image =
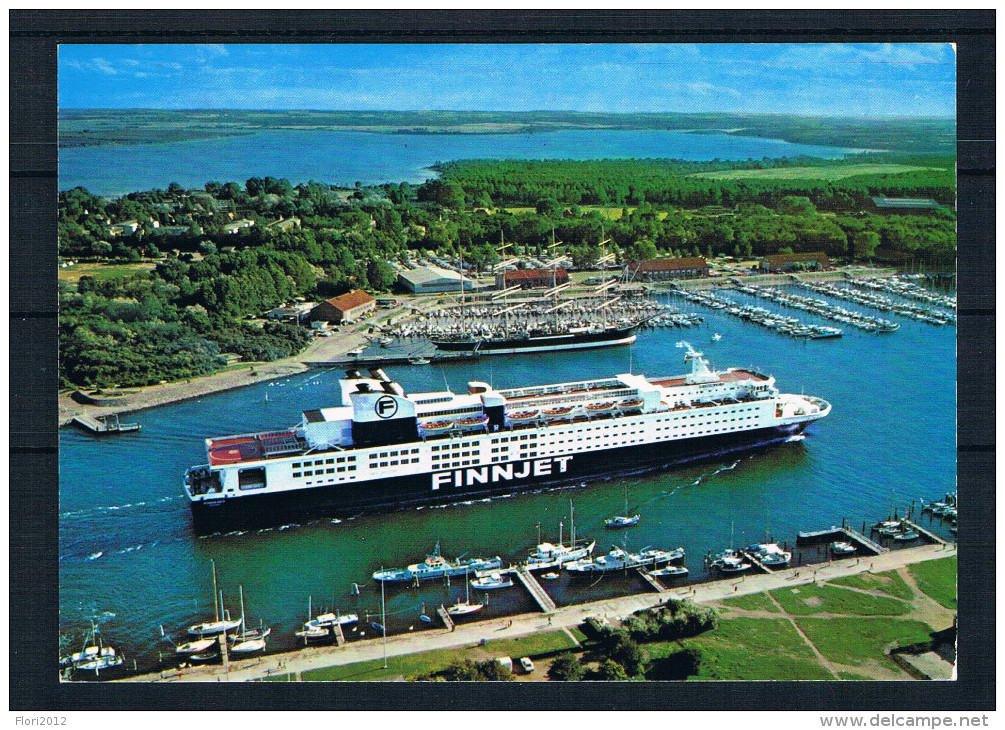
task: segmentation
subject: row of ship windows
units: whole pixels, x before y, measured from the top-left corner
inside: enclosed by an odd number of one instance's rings
[[[419,454],[419,448],[414,448],[410,450],[408,449],[397,451],[375,453],[371,453],[369,457],[371,461],[381,458],[396,457],[400,455],[405,456],[409,454]]]
[[[318,481],[307,481],[305,485],[309,486],[313,485],[332,484],[338,481],[343,481],[349,478],[345,476],[341,476],[336,479],[334,478],[330,478],[326,480]]]
[[[457,458],[458,454],[433,454],[432,457],[432,461],[435,462],[441,459],[446,459]],[[467,451],[463,451],[458,453],[460,457],[468,457],[474,455],[478,455],[474,452]]]
[[[455,450],[462,448],[466,448],[477,445],[475,442],[463,442],[456,444],[451,444],[435,445],[430,448],[434,452],[442,450],[442,451]],[[417,450],[413,450],[413,453],[417,453]]]
[[[492,444],[500,443],[504,443],[528,440],[530,437],[526,434],[524,435],[508,437],[494,438],[490,440]]]
[[[350,463],[355,462],[356,458],[354,455],[349,457],[343,457],[313,460],[315,461],[296,462],[292,463],[292,468],[297,469],[304,467],[319,466],[326,464],[344,463],[348,460]]]
[[[371,468],[376,467],[396,466],[400,464],[403,465],[411,463],[419,463],[419,457],[414,457],[412,458],[403,458],[399,460],[393,460],[371,464]]]
[[[331,468],[305,471],[301,472],[295,471],[291,474],[295,478],[307,477],[317,475],[321,475],[326,473],[330,474],[338,472],[340,473],[348,471],[352,472],[356,470],[356,465],[349,465],[348,467],[342,466],[335,468]]]

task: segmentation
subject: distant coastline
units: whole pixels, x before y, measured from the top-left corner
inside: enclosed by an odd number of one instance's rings
[[[521,135],[574,130],[656,130],[698,134],[722,134],[806,144],[863,149],[879,149],[909,152],[954,152],[957,128],[952,118],[904,118],[882,119],[813,117],[787,115],[714,113],[691,114],[671,113],[620,114],[573,112],[455,112],[451,111],[399,112],[200,110],[104,109],[63,109],[59,116],[59,147],[66,148],[120,144],[124,145],[180,142],[242,136],[274,130],[315,130],[425,136],[448,135]]]

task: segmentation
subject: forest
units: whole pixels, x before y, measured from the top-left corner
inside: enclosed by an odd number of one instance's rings
[[[557,161],[553,162],[471,161],[442,164],[439,177],[416,187],[405,183],[343,190],[316,181],[299,184],[269,177],[206,185],[199,191],[176,186],[106,200],[79,188],[60,193],[58,212],[59,255],[62,261],[150,262],[154,269],[114,278],[83,276],[76,282],[60,281],[60,377],[62,386],[135,386],[211,373],[224,365],[223,353],[236,353],[246,361],[269,361],[298,353],[309,340],[306,328],[261,320],[262,313],[299,296],[318,301],[358,287],[374,292],[391,291],[397,283],[394,265],[426,252],[449,257],[463,247],[465,265],[483,271],[498,260],[499,241],[514,244],[506,253],[543,257],[554,239],[577,269],[589,269],[602,253],[615,253],[619,262],[664,256],[760,256],[776,252],[824,251],[837,260],[881,260],[930,266],[953,266],[956,252],[954,159],[927,157],[898,160],[921,168],[894,174],[854,175],[837,179],[766,178],[718,179],[693,175],[716,170],[809,167],[836,162],[806,159],[700,163],[666,160]],[[883,214],[870,205],[871,196],[932,198],[944,207],[910,214]]]

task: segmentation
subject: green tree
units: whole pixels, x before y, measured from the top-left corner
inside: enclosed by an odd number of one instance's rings
[[[856,258],[868,260],[872,258],[878,245],[880,244],[880,235],[874,231],[865,231],[854,237],[854,254]]]
[[[549,679],[557,681],[578,681],[583,678],[585,671],[578,656],[570,652],[560,654],[560,655],[554,659],[548,671],[548,675]]]
[[[624,667],[616,661],[610,658],[605,658],[599,665],[595,675],[598,679],[606,681],[622,681],[630,678]]]
[[[370,288],[377,291],[389,291],[397,279],[397,275],[393,267],[387,262],[381,259],[374,258],[369,260],[366,271]]]
[[[778,213],[786,215],[811,215],[817,212],[815,207],[808,197],[798,196],[785,196],[779,202],[777,208]]]

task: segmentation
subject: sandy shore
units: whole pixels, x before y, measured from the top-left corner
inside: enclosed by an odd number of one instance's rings
[[[311,342],[306,349],[295,356],[266,363],[249,363],[227,371],[188,380],[136,388],[127,388],[130,394],[123,399],[123,403],[112,406],[99,406],[79,403],[71,398],[71,391],[59,393],[59,424],[66,425],[77,415],[101,416],[115,413],[124,414],[273,380],[304,372],[309,368],[303,363],[315,360],[322,361],[343,358],[349,351],[364,345],[367,325],[362,325],[326,338],[319,338]]]
[[[443,629],[426,630],[418,634],[403,634],[387,637],[386,643],[380,638],[352,642],[342,647],[320,647],[231,662],[229,667],[217,666],[194,667],[126,678],[124,682],[240,682],[287,675],[297,679],[306,670],[384,659],[385,651],[388,658],[438,649],[454,649],[467,646],[477,646],[481,641],[530,635],[537,632],[576,627],[590,616],[603,616],[613,620],[625,617],[635,611],[655,606],[668,598],[688,598],[699,603],[708,603],[728,598],[867,572],[879,572],[898,569],[910,564],[956,555],[956,545],[933,544],[915,548],[891,551],[878,556],[844,559],[817,565],[785,569],[769,574],[754,575],[674,589],[662,594],[647,593],[564,607],[550,613],[525,614],[479,622],[458,623],[454,632]],[[932,615],[930,623],[935,631],[952,626],[952,612],[946,610],[945,614]]]

